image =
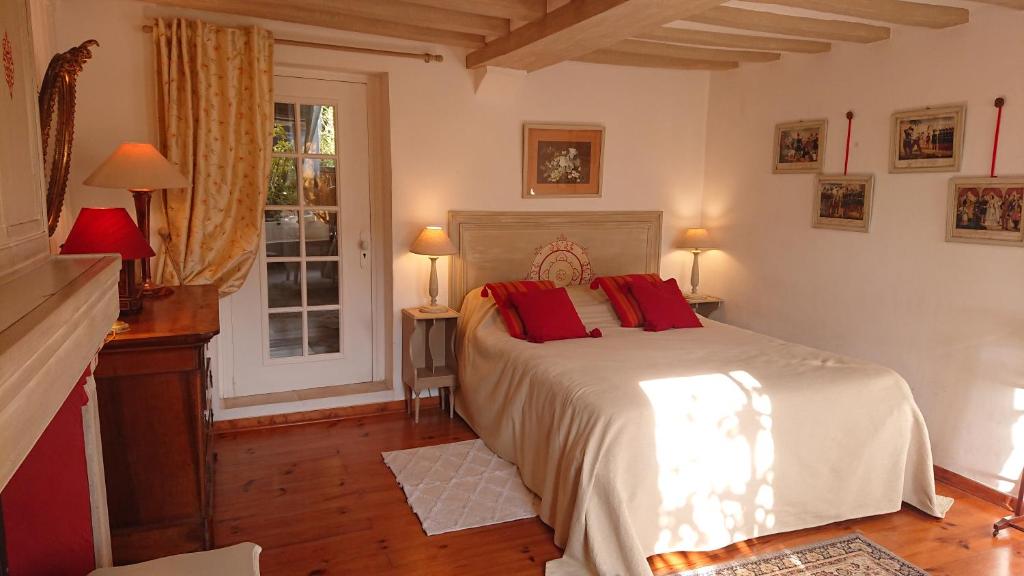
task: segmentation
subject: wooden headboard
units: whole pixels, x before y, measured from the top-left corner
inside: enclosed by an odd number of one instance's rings
[[[449,236],[458,249],[449,268],[449,303],[458,310],[467,291],[489,282],[529,279],[551,279],[558,285],[585,284],[597,276],[633,273],[659,272],[662,222],[662,211],[500,212],[477,211],[449,211]]]

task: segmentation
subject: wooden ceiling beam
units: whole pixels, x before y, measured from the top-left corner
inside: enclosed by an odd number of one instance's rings
[[[714,71],[734,69],[738,67],[738,63],[713,60],[702,60],[678,58],[656,55],[644,55],[620,51],[612,49],[603,49],[573,59],[574,61],[599,64],[605,64],[625,66],[685,70],[710,70]]]
[[[431,28],[489,36],[499,36],[507,34],[510,29],[509,19],[456,10],[444,7],[425,6],[421,4],[402,0],[389,0],[385,3],[378,0],[299,0],[289,2],[295,9],[302,10],[303,4],[322,7],[343,14],[358,16]]]
[[[893,24],[934,28],[945,28],[969,22],[969,10],[956,7],[899,0],[747,0],[758,3],[778,5],[889,23]]]
[[[531,21],[541,18],[546,14],[547,6],[546,0],[406,0],[412,3],[439,8],[444,8],[457,11],[520,21]]]
[[[152,3],[189,9],[201,10],[275,20],[349,31],[459,47],[477,48],[485,44],[485,35],[429,27],[340,12],[334,9],[335,3],[316,2],[283,4],[272,0],[145,0]]]
[[[621,52],[650,56],[663,56],[689,60],[699,60],[733,62],[765,62],[778,60],[782,55],[776,52],[749,51],[718,49],[679,45],[641,40],[629,39],[613,45],[608,49]]]
[[[980,3],[1000,6],[1020,10],[1024,10],[1024,0],[973,0]]]
[[[888,39],[890,35],[890,28],[847,21],[784,15],[768,12],[723,6],[718,6],[684,19],[690,21],[739,29],[809,38],[862,43],[870,43]]]
[[[741,49],[807,53],[819,53],[831,50],[831,43],[821,41],[747,35],[667,27],[661,27],[655,30],[638,35],[638,39],[687,45],[720,47]]]
[[[550,12],[542,18],[526,24],[506,35],[489,42],[483,47],[467,55],[466,64],[469,69],[489,65],[533,71],[570,59],[585,55],[666,23],[693,15],[709,8],[722,4],[724,0],[575,0]]]

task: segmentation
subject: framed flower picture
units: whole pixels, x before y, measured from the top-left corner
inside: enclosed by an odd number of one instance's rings
[[[947,213],[946,241],[997,244],[1024,247],[1024,228],[1022,224],[1022,207],[1024,203],[1024,177],[1012,177],[980,178],[954,178],[950,180]]]
[[[524,125],[523,182],[523,198],[556,197],[562,198],[601,197],[602,164],[604,127],[596,125],[565,125],[528,123]]]
[[[891,120],[890,173],[910,172],[958,172],[960,168],[964,136],[964,128],[966,105],[961,104],[902,111],[894,113]]]
[[[816,179],[813,207],[812,227],[819,228],[865,232],[869,230],[873,193],[874,175],[819,175]]]
[[[827,119],[781,123],[776,125],[774,138],[773,153],[773,173],[811,173],[820,172],[824,155],[827,132]]]

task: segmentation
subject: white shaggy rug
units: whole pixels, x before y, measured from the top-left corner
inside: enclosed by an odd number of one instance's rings
[[[383,453],[384,462],[391,469],[427,535],[432,535],[526,518],[536,516],[535,496],[523,485],[516,466],[501,459],[490,451],[480,439]]]

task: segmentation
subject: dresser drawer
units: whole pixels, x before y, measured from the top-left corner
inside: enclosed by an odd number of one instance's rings
[[[205,359],[200,346],[181,347],[124,349],[109,351],[104,350],[100,352],[99,359],[95,372],[96,377],[115,377],[180,372],[199,371]]]

